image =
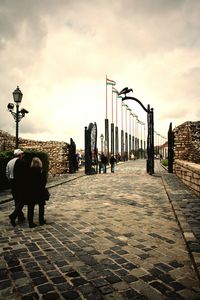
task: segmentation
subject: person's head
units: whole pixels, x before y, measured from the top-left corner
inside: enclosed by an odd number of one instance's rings
[[[35,168],[39,167],[42,168],[42,161],[37,157],[33,157],[31,164],[31,167]]]
[[[15,149],[14,152],[14,156],[19,158],[23,158],[22,157],[24,153],[21,149]]]

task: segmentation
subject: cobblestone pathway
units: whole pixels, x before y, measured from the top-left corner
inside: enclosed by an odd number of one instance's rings
[[[28,228],[27,223],[13,228],[8,221],[8,215],[12,208],[12,202],[2,204],[0,208],[1,241],[0,272],[0,299],[53,299],[144,299],[150,299],[154,300],[165,299],[200,299],[200,293],[199,282],[173,211],[166,192],[161,176],[150,176],[145,173],[145,161],[131,161],[117,166],[115,173],[100,174],[91,176],[84,176],[76,180],[51,188],[51,198],[46,208],[46,218],[49,225],[39,226],[33,229]],[[37,212],[34,220],[37,224]]]

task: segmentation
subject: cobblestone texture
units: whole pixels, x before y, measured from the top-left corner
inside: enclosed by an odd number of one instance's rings
[[[28,299],[133,299],[183,299],[187,300],[200,299],[200,291],[196,261],[199,257],[198,246],[198,240],[193,233],[187,221],[187,217],[181,209],[180,194],[172,202],[169,196],[177,194],[180,188],[174,180],[160,168],[156,161],[156,176],[147,175],[145,169],[146,161],[139,160],[117,165],[115,173],[99,174],[91,176],[82,176],[75,180],[67,182],[54,186],[51,181],[51,197],[46,207],[46,217],[48,224],[30,230],[26,222],[13,228],[8,221],[8,215],[13,207],[13,202],[7,202],[0,205],[0,223],[1,227],[0,240],[0,299]],[[188,241],[192,241],[193,253],[188,247]],[[36,208],[35,219],[36,224],[38,217]]]

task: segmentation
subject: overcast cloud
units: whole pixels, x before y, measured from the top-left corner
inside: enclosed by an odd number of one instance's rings
[[[89,0],[17,0],[0,0],[0,97],[1,105],[0,128],[14,135],[15,131],[15,125],[11,115],[6,109],[8,102],[12,102],[12,93],[18,84],[24,95],[21,105],[31,112],[20,122],[20,136],[40,140],[61,140],[69,142],[70,136],[74,139],[78,147],[84,148],[84,127],[96,120],[99,134],[104,133],[105,103],[105,79],[106,75],[117,82],[116,88],[120,90],[126,86],[133,88],[135,97],[139,98],[145,106],[149,104],[155,109],[155,130],[166,137],[170,121],[174,127],[186,121],[195,121],[200,120],[200,58],[199,54],[200,46],[200,0]],[[140,120],[145,121],[145,115],[135,102],[126,102],[139,116]]]

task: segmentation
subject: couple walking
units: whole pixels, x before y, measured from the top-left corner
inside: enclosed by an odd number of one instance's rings
[[[111,173],[114,173],[115,166],[116,162],[116,160],[113,154],[111,154],[111,156],[109,160],[108,160],[107,156],[106,156],[102,153],[100,158],[101,162],[101,166],[103,167],[103,173],[106,173],[107,171],[107,166],[108,162],[110,162],[111,168]],[[100,172],[98,173],[101,173],[101,169]]]
[[[32,228],[38,226],[33,222],[34,214],[34,210],[35,204],[39,204],[39,221],[40,225],[44,225],[46,222],[44,219],[44,207],[46,203],[44,195],[47,178],[42,168],[42,164],[41,160],[37,157],[32,158],[31,167],[27,163],[23,158],[25,153],[20,149],[16,149],[14,152],[14,158],[9,161],[6,167],[6,175],[10,183],[11,188],[13,197],[15,202],[15,208],[13,212],[9,216],[12,226],[16,226],[16,219],[18,218],[19,223],[26,221],[23,212],[23,208],[25,204],[28,205],[28,211],[27,218],[28,216],[29,227]]]

